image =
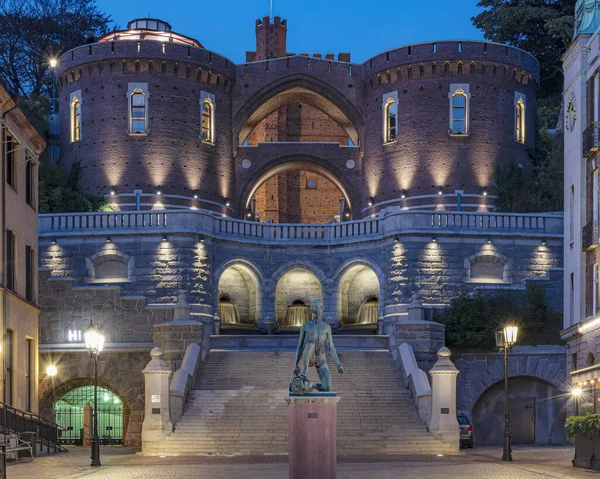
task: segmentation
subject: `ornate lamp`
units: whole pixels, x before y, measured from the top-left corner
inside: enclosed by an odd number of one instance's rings
[[[101,466],[98,430],[98,401],[97,397],[98,375],[98,362],[100,354],[103,350],[104,346],[105,338],[100,329],[95,326],[91,320],[90,325],[84,334],[85,345],[94,361],[94,398],[93,421],[93,433],[91,445],[91,466]]]
[[[509,409],[508,400],[508,358],[509,350],[517,343],[518,327],[512,322],[508,322],[499,327],[495,332],[496,346],[502,351],[504,358],[504,411],[505,415],[503,445],[503,453],[502,460],[508,461],[512,461],[512,445],[510,427]]]

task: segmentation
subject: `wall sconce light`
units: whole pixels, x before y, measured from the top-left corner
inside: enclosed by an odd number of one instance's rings
[[[483,187],[483,191],[482,194],[483,196],[487,196],[488,193],[487,188],[488,187]]]
[[[407,190],[405,189],[404,188],[401,192],[401,198],[404,199],[406,198],[407,194]]]
[[[441,186],[439,186],[438,191],[438,195],[442,195],[443,193],[443,187]]]
[[[50,365],[46,368],[46,372],[47,376],[51,377],[55,377],[57,375],[58,371],[56,366],[54,365]]]
[[[225,207],[230,207],[231,203],[230,199],[229,197],[225,197],[224,199],[224,203]]]
[[[394,238],[394,242],[396,243],[400,243],[400,238],[399,236],[395,236]]]
[[[115,195],[115,190],[113,186],[110,191],[110,195],[113,196]]]
[[[57,241],[56,237],[52,237],[51,240],[51,244],[54,245],[58,242]]]
[[[158,190],[157,188],[156,195],[160,196],[162,193],[161,189],[159,188]]]
[[[112,241],[111,237],[110,235],[106,237],[106,241],[107,243],[111,243]]]
[[[368,199],[368,205],[369,207],[373,206],[374,202],[375,201],[373,196],[370,196]]]
[[[347,218],[351,217],[350,216],[350,212],[348,211],[346,211],[345,216]]]
[[[487,238],[487,244],[492,244],[492,238],[491,236]]]
[[[541,244],[543,246],[547,246],[547,241],[546,239],[542,239]]]
[[[168,234],[163,234],[162,237],[162,242],[166,242],[168,240],[167,235]]]
[[[193,193],[193,198],[196,199],[198,199],[198,193],[195,189]]]
[[[434,236],[434,238],[433,236],[431,240],[433,243],[437,243],[437,237]]]

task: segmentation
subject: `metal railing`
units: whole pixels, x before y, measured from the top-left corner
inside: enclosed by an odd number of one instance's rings
[[[49,454],[51,447],[55,453],[66,450],[61,445],[61,437],[62,433],[65,429],[59,425],[53,422],[43,418],[34,413],[22,411],[12,406],[0,402],[0,429],[5,430],[7,434],[13,433],[18,435],[25,434],[31,434],[35,442],[40,441],[42,449],[46,447]],[[3,409],[6,408],[6,417]],[[5,416],[6,418],[6,429],[5,426]]]
[[[584,130],[583,135],[582,143],[583,151],[583,155],[588,158],[594,155],[594,154],[598,149],[600,145],[600,122],[593,122]]]
[[[594,220],[586,224],[582,229],[582,251],[588,251],[599,245],[599,220]]]

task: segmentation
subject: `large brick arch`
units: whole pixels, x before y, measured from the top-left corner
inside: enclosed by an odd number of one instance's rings
[[[239,185],[241,194],[239,196],[240,202],[237,207],[238,211],[245,211],[252,196],[256,191],[267,179],[287,171],[309,171],[321,175],[331,182],[340,190],[347,201],[349,206],[358,205],[358,195],[354,186],[349,180],[348,175],[346,175],[335,165],[330,161],[322,157],[314,155],[286,155],[272,160],[261,167],[248,176],[243,184]]]
[[[355,145],[360,145],[363,131],[364,121],[361,111],[346,96],[328,84],[305,74],[293,74],[276,80],[262,88],[245,101],[234,115],[233,128],[233,138],[240,146],[257,124],[268,115],[282,106],[292,103],[304,103],[314,107],[326,113],[344,129]]]

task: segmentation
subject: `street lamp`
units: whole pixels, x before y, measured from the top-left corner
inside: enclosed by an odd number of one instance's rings
[[[56,58],[52,58],[49,60],[49,64],[52,70],[52,88],[51,109],[51,113],[56,113],[56,103],[55,105],[56,99],[55,100],[56,93],[56,83],[55,74],[56,68],[58,64],[58,60]]]
[[[517,340],[518,330],[518,326],[511,323],[507,323],[496,330],[496,345],[504,355],[504,414],[505,418],[504,425],[503,450],[502,460],[507,461],[512,461],[512,451],[510,427],[508,397],[508,358],[509,350],[513,347]]]
[[[579,414],[579,399],[582,394],[582,390],[580,387],[576,387],[572,389],[571,393],[573,397],[575,404],[575,415],[578,416]]]
[[[85,345],[94,361],[94,398],[93,421],[93,433],[91,445],[91,466],[101,466],[98,430],[98,402],[97,397],[98,375],[98,364],[99,356],[103,349],[105,338],[100,329],[94,326],[91,320],[90,325],[84,334]]]

